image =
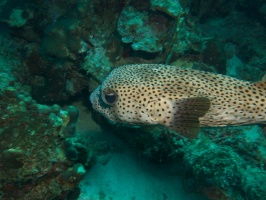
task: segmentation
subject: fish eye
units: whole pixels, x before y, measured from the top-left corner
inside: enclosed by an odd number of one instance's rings
[[[111,105],[113,105],[117,100],[117,94],[115,92],[111,91],[107,93],[104,93],[103,96],[103,100],[106,104]]]

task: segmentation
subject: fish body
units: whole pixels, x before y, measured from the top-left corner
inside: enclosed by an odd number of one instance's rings
[[[230,77],[203,71],[182,69],[173,66],[156,64],[140,64],[138,65],[126,65],[118,67],[111,72],[104,81],[90,96],[90,100],[94,109],[110,120],[114,122],[130,125],[152,125],[159,124],[170,128],[182,135],[188,138],[195,138],[199,131],[200,126],[215,126],[238,125],[261,123],[266,124],[266,82],[262,81],[254,83],[243,81]]]

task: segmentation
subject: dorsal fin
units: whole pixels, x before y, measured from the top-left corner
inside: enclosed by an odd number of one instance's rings
[[[261,81],[265,81],[266,83],[266,73],[265,73],[261,80]]]

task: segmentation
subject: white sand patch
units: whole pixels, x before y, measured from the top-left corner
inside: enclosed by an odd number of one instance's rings
[[[196,194],[191,194],[184,191],[181,178],[175,173],[172,171],[178,171],[178,169],[173,170],[174,166],[153,164],[149,161],[134,154],[130,150],[125,144],[116,137],[110,133],[102,132],[98,126],[92,121],[90,114],[80,103],[73,104],[78,107],[80,111],[80,116],[77,129],[79,133],[83,135],[87,134],[91,137],[99,138],[107,141],[111,143],[114,143],[124,150],[121,152],[112,152],[107,155],[108,158],[100,158],[97,160],[106,159],[106,163],[100,161],[89,170],[85,178],[80,184],[81,192],[79,200],[203,200],[206,199]]]
[[[186,193],[183,189],[182,182],[179,176],[171,174],[169,171],[169,166],[160,166],[152,164],[147,161],[138,158],[128,152],[124,153],[114,153],[110,161],[105,165],[94,165],[81,184],[81,194],[78,200],[201,200],[205,199],[199,195]]]

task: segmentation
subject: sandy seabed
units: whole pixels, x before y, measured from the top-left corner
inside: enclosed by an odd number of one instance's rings
[[[90,137],[93,137],[113,143],[119,146],[124,151],[116,151],[108,153],[102,160],[107,160],[107,162],[101,162],[97,163],[89,170],[84,179],[80,184],[81,192],[79,200],[205,200],[205,198],[197,194],[186,193],[182,185],[182,180],[178,174],[173,172],[173,166],[165,165],[160,165],[152,163],[148,160],[135,154],[120,139],[106,131],[102,131],[98,125],[92,120],[90,111],[80,103],[73,104],[78,107],[80,111],[80,117],[77,126],[77,132],[81,134],[89,134]]]

